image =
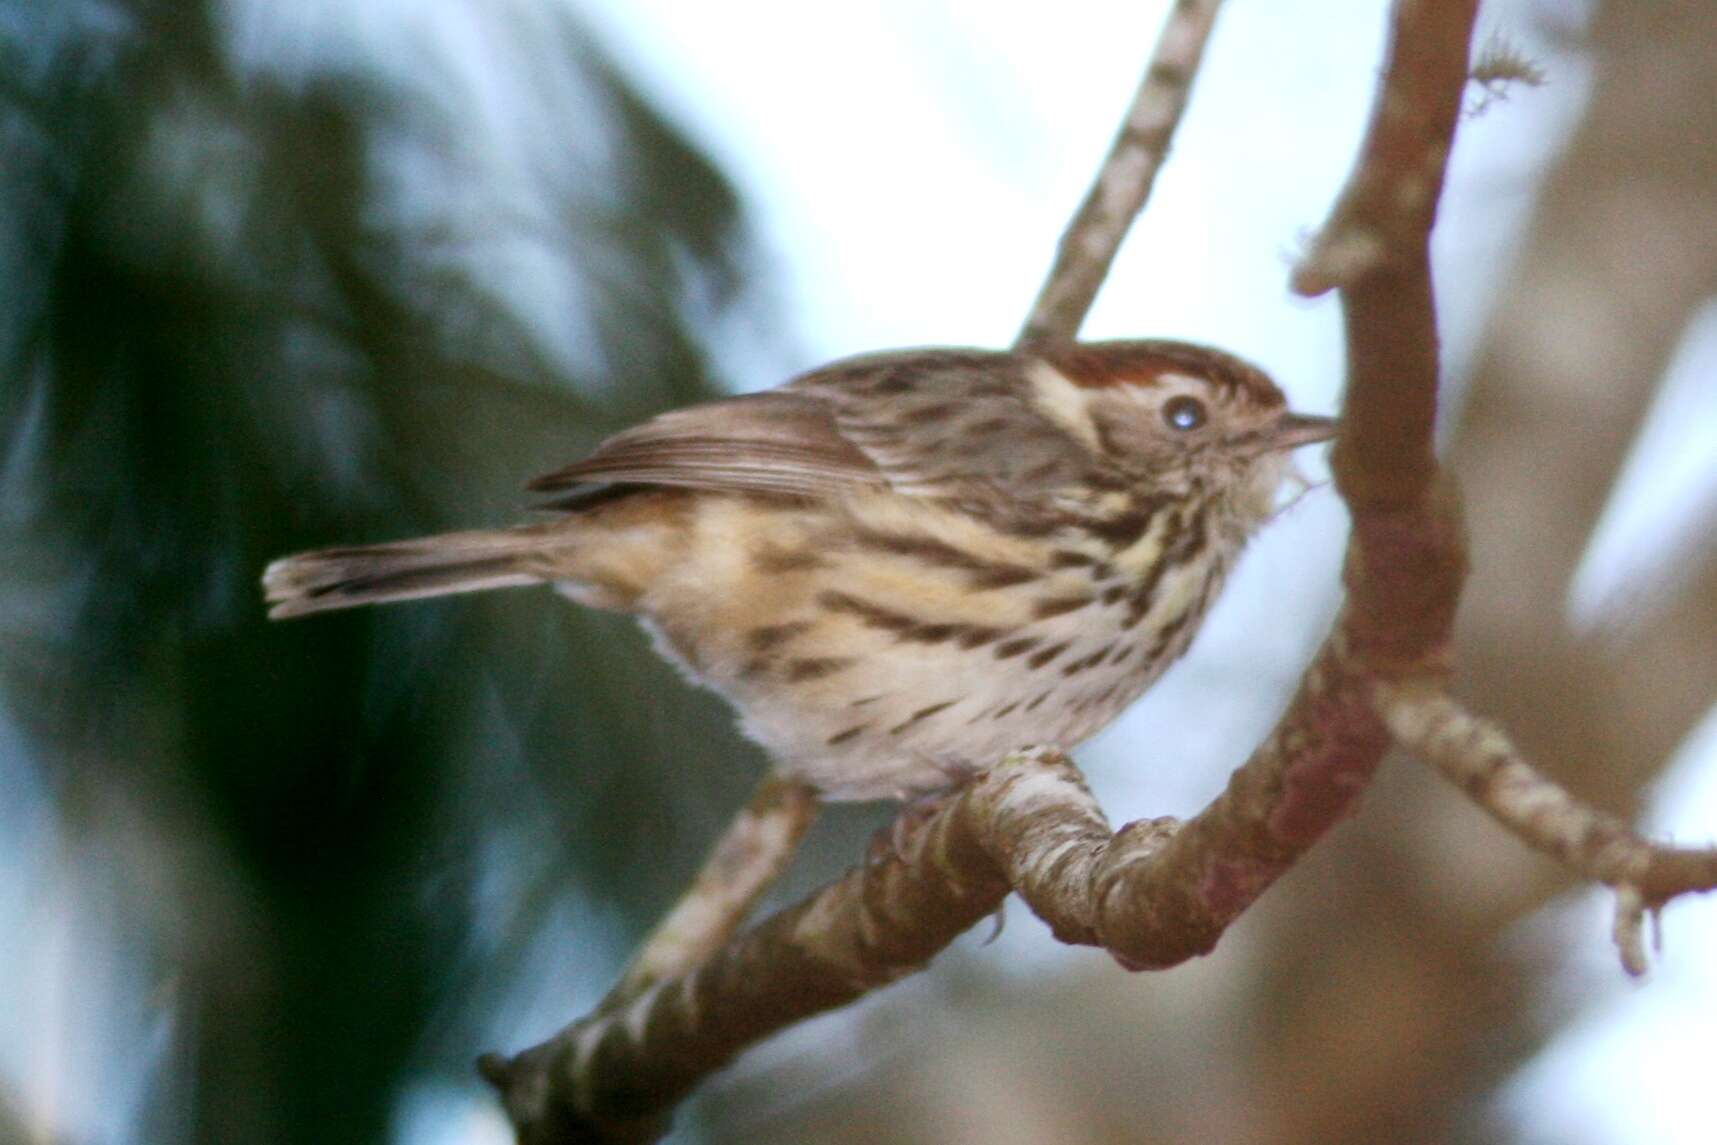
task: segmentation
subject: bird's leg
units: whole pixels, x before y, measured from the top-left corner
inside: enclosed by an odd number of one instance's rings
[[[619,1008],[658,982],[687,974],[722,946],[745,919],[760,896],[781,876],[795,855],[803,835],[815,817],[818,805],[812,789],[803,783],[771,774],[767,776],[715,844],[689,889],[651,931],[600,1008],[603,1012]]]

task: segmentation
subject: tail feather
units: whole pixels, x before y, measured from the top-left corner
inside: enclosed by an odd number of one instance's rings
[[[542,545],[541,526],[523,526],[517,529],[455,533],[371,546],[332,548],[302,553],[272,562],[262,576],[270,619],[283,619],[342,608],[541,583],[547,578],[532,569],[531,555]]]

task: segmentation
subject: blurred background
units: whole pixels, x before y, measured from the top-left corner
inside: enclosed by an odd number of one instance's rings
[[[754,781],[761,763],[714,700],[686,689],[627,623],[523,592],[264,625],[255,580],[267,559],[299,548],[495,522],[519,512],[519,484],[646,414],[881,346],[1008,343],[1136,83],[1167,3],[892,0],[845,7],[737,0],[0,0],[0,1113],[0,1143],[506,1142],[506,1126],[470,1067],[477,1052],[537,1041],[591,1005]],[[1710,1033],[1717,1025],[1717,902],[1673,907],[1653,974],[1629,983],[1609,947],[1606,897],[1568,884],[1412,761],[1391,761],[1361,810],[1197,965],[1135,977],[1093,951],[1062,949],[1017,905],[999,940],[970,935],[920,976],[751,1051],[681,1112],[677,1142],[1506,1142],[1608,1145],[1710,1141]],[[1450,382],[1447,452],[1468,493],[1477,564],[1461,627],[1462,692],[1579,795],[1689,843],[1717,832],[1717,20],[1701,0],[1494,0],[1480,26],[1542,67],[1545,84],[1472,99],[1435,239]],[[1363,125],[1381,54],[1384,0],[1231,0],[1171,161],[1085,332],[1208,339],[1264,363],[1305,410],[1333,409],[1341,372],[1337,309],[1287,297],[1286,268],[1341,186]],[[1259,541],[1188,660],[1081,757],[1113,819],[1196,811],[1270,724],[1333,613],[1345,517],[1328,490],[1310,493]],[[855,862],[886,808],[838,807],[819,824],[781,902]]]

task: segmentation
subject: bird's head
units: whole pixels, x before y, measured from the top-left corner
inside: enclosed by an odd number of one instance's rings
[[[1270,514],[1293,448],[1333,438],[1338,424],[1332,418],[1290,412],[1280,389],[1262,370],[1228,353],[1195,344],[1164,340],[1132,340],[1079,344],[1042,353],[1033,380],[1040,408],[1072,431],[1087,446],[1144,481],[1174,493],[1221,496],[1240,517],[1261,520]]]

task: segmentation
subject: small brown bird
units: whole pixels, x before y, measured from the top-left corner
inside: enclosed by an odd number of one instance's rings
[[[1332,420],[1287,413],[1281,392],[1262,371],[1223,352],[1177,341],[1117,341],[1022,353],[939,348],[872,355],[835,363],[770,391],[666,413],[608,439],[584,460],[531,482],[558,515],[541,523],[301,554],[272,563],[263,578],[273,617],[483,589],[547,583],[579,603],[636,614],[689,677],[727,697],[781,773],[809,782],[830,800],[904,796],[939,788],[1027,743],[1072,747],[1111,721],[1183,652],[1249,535],[1271,516],[1291,448],[1332,437]]]

